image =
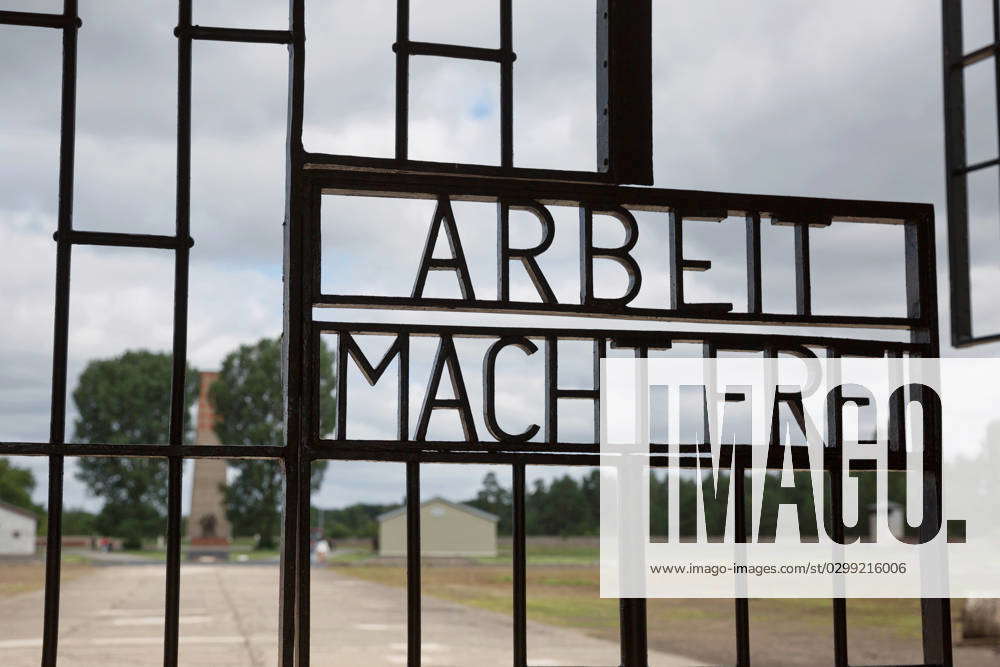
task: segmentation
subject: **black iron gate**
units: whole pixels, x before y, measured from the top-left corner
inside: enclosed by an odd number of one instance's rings
[[[0,23],[56,29],[63,32],[63,79],[54,353],[50,437],[47,443],[0,443],[0,454],[49,457],[49,485],[43,665],[57,664],[63,460],[65,455],[161,457],[170,462],[164,665],[177,665],[182,465],[184,458],[263,458],[281,461],[286,477],[280,618],[281,665],[309,664],[309,468],[314,459],[405,461],[407,471],[408,661],[420,665],[420,465],[429,462],[483,462],[512,466],[514,485],[513,663],[526,666],[525,465],[530,464],[596,465],[599,444],[562,441],[557,418],[561,400],[598,401],[600,360],[610,347],[630,350],[639,357],[684,341],[700,343],[708,356],[731,350],[813,355],[938,356],[933,209],[922,205],[622,187],[622,183],[652,182],[650,27],[651,2],[597,1],[598,169],[590,173],[514,167],[512,0],[499,0],[501,43],[499,50],[410,41],[408,0],[397,2],[396,158],[386,159],[307,153],[302,145],[305,39],[304,0],[290,0],[290,27],[283,31],[192,26],[191,0],[178,1],[178,108],[176,234],[167,236],[81,231],[72,225],[77,31],[82,27],[75,0],[65,0],[63,15],[0,11]],[[194,446],[183,444],[183,399],[187,333],[190,177],[191,40],[287,44],[290,53],[285,258],[284,376],[286,391],[286,443],[284,447]],[[171,249],[176,255],[170,442],[139,445],[66,445],[64,436],[71,248],[82,244]],[[434,259],[427,251],[420,272],[452,270],[463,286],[462,299],[424,298],[420,276],[410,297],[325,295],[319,286],[320,214],[323,193],[430,198],[438,202],[429,249],[442,227],[453,241],[452,200],[495,202],[498,214],[499,259],[498,300],[476,299],[459,243],[451,260]],[[407,157],[408,62],[421,54],[497,62],[501,84],[501,164],[496,166],[416,162]],[[816,315],[812,304],[810,232],[814,227],[859,223],[898,225],[905,231],[905,316]],[[504,346],[517,346],[528,353],[544,348],[546,375],[545,422],[540,439],[505,432],[488,409],[486,417],[491,437],[480,436],[464,413],[469,400],[455,376],[454,339],[468,337],[494,339],[487,365]],[[737,313],[730,304],[698,304],[685,301],[684,272],[709,268],[706,262],[683,256],[683,220],[723,219],[734,215],[745,224],[748,308]],[[526,328],[323,321],[314,318],[315,306],[496,312],[733,325],[732,329],[559,328],[534,324]],[[511,207],[533,211],[550,238],[549,205],[575,206],[580,210],[581,296],[579,303],[558,303],[533,258],[545,248],[510,249],[506,230]],[[346,370],[351,359],[373,385],[399,357],[398,438],[362,441],[346,437]],[[671,242],[670,306],[642,309],[628,305],[641,284],[641,269],[629,255],[638,232],[634,211],[666,212]],[[794,225],[796,312],[768,313],[762,304],[762,224]],[[411,433],[406,362],[411,338],[423,336],[439,341],[431,385],[447,370],[452,374],[455,399],[439,399],[429,391],[415,433]],[[319,340],[324,333],[338,338],[339,422],[334,437],[325,440],[317,427]],[[924,665],[951,664],[949,600],[922,600]],[[558,344],[562,339],[591,342],[595,371],[592,389],[559,388]],[[630,666],[646,664],[645,601],[621,600],[621,664]],[[616,299],[597,298],[594,291],[593,259],[613,259],[630,274],[627,295]],[[433,441],[426,438],[426,418],[437,409],[458,410],[466,433],[462,441]],[[507,287],[509,261],[521,260],[539,292],[541,302],[511,301]],[[593,214],[614,216],[627,232],[624,245],[610,248],[593,245]],[[838,665],[848,665],[846,602],[834,599],[830,633]],[[735,646],[739,665],[750,665],[749,601],[735,600]],[[373,364],[352,339],[363,334],[389,335],[393,341],[385,357]],[[831,336],[815,334],[815,327],[905,330],[909,338],[896,341],[881,335]],[[741,332],[738,325],[797,327],[782,333]],[[841,492],[834,486],[833,511],[840,512]],[[493,396],[492,374],[486,373],[485,396]],[[737,518],[745,512],[737,490]]]
[[[997,115],[985,121],[996,131],[1000,128],[1000,61],[997,56],[1000,45],[1000,3],[994,0],[989,3],[987,12],[975,11],[985,9],[986,3],[975,6],[963,6],[962,0],[942,0],[942,27],[946,171],[948,222],[948,236],[952,343],[957,347],[1000,341],[1000,333],[988,331],[978,333],[974,331],[973,304],[974,287],[971,280],[970,237],[975,230],[994,229],[997,222],[995,211],[974,210],[970,182],[973,177],[992,175],[993,180],[986,190],[994,196],[999,187],[1000,148],[994,138],[992,148],[986,146],[985,158],[969,162],[969,149],[973,147],[969,139],[967,116],[967,74],[973,66],[992,68],[992,102]],[[988,24],[990,37],[987,44],[967,46],[962,25]],[[985,101],[977,98],[972,103]],[[980,220],[972,219],[978,213]]]

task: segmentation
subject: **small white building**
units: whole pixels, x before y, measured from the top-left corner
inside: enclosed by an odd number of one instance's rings
[[[497,555],[497,516],[464,504],[452,502],[439,497],[422,502],[420,512],[421,555],[435,557],[493,557]],[[406,507],[401,507],[378,516],[379,530],[379,556],[401,557],[406,555]]]
[[[0,501],[0,556],[32,556],[35,552],[36,533],[38,520],[35,514],[30,511],[14,505]]]

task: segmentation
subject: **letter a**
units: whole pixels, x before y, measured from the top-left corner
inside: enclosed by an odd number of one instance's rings
[[[458,277],[463,299],[468,300],[475,300],[472,282],[449,199],[443,195],[439,197],[418,272],[412,292],[412,298],[422,298],[428,272],[432,270],[444,270],[455,271]],[[433,259],[434,249],[443,223],[453,257],[446,259]]]

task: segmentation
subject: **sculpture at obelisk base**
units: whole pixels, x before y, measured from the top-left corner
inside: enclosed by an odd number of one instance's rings
[[[223,489],[226,483],[226,461],[218,459],[195,459],[191,501],[187,534],[189,539],[188,558],[192,560],[228,560],[231,532],[230,524],[226,518]],[[216,418],[209,396],[210,388],[219,375],[214,372],[201,372],[197,418],[196,445],[218,445],[219,441],[214,429]]]

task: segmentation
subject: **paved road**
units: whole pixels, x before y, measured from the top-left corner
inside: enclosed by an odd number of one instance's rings
[[[162,566],[122,565],[96,568],[93,572],[63,584],[59,665],[112,667],[162,664],[164,570]],[[181,665],[267,666],[276,664],[278,570],[272,565],[183,565],[182,570],[180,629]],[[313,570],[311,656],[315,665],[394,666],[406,663],[405,604],[403,590],[354,579],[335,569]],[[422,610],[424,666],[511,665],[511,622],[507,616],[426,597]],[[531,623],[528,629],[529,663],[540,667],[556,665],[618,665],[618,644],[590,638],[580,632]],[[40,591],[0,600],[0,663],[6,667],[37,666],[40,657],[42,595]],[[653,652],[649,662],[656,667],[686,667],[697,663],[676,656]]]

